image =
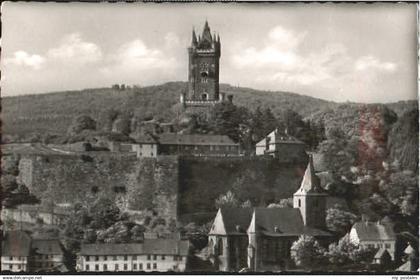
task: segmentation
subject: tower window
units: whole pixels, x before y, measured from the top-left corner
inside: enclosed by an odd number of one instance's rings
[[[208,94],[207,93],[203,93],[202,96],[202,100],[208,100]]]
[[[208,74],[206,71],[202,71],[204,72],[201,72],[200,76],[201,74],[201,77],[205,78],[209,75]]]
[[[298,207],[301,207],[301,201],[302,200],[298,199]]]

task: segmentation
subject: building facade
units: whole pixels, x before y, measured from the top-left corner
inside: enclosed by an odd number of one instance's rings
[[[115,244],[111,243],[91,244],[82,244],[80,252],[77,261],[77,271],[100,272],[108,271],[112,272],[123,271],[140,271],[151,272],[155,271],[162,272],[170,271],[179,272],[185,271],[187,265],[190,247],[189,242],[185,240],[165,239],[147,239],[142,243],[135,243]]]
[[[267,155],[275,157],[281,161],[300,161],[307,158],[305,150],[305,144],[294,137],[287,134],[287,132],[283,133],[276,129],[270,133],[256,144],[256,155],[259,156]]]
[[[32,250],[31,257],[32,255],[31,271],[55,271],[60,270],[63,265],[64,261],[64,254],[60,244],[59,240],[53,239],[33,239],[31,245]]]
[[[294,195],[294,208],[261,208],[219,209],[209,233],[209,247],[214,259],[214,263],[219,271],[238,271],[245,268],[255,271],[277,271],[289,268],[292,264],[290,252],[293,243],[303,234],[315,237],[321,245],[325,246],[331,242],[332,235],[325,231],[325,212],[326,194],[318,187],[312,161],[310,159],[300,187]]]
[[[23,231],[7,231],[4,235],[2,242],[1,268],[2,271],[20,272],[21,271],[25,272],[29,271],[31,260],[30,251],[31,253],[31,238],[29,234]]]
[[[379,252],[382,248],[383,249],[387,250],[393,262],[395,259],[396,235],[393,229],[393,224],[389,222],[385,217],[382,221],[373,222],[369,221],[361,221],[354,224],[349,234],[351,242],[356,245],[366,248],[377,248]]]
[[[240,156],[240,149],[239,145],[231,140],[228,136],[220,135],[210,135],[188,134],[164,133],[156,136],[145,136],[137,139],[136,150],[138,157],[155,157],[159,155],[174,155],[197,156]]]

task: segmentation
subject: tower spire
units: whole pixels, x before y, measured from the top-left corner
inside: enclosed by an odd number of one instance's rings
[[[309,154],[309,161],[299,189],[298,192],[322,192],[322,190],[320,186],[318,178],[316,177],[314,168],[313,163],[313,156]]]
[[[197,38],[194,27],[192,30],[192,45],[195,46],[197,45]]]

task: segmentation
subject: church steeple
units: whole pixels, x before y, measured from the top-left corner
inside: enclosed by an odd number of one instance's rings
[[[315,172],[313,164],[313,158],[311,154],[309,157],[309,161],[302,180],[301,185],[297,193],[299,192],[303,193],[314,192],[316,193],[323,192],[323,190],[320,186],[320,183],[318,178],[315,174]]]
[[[294,193],[293,198],[293,202],[294,208],[299,208],[305,226],[313,227],[323,229],[321,228],[325,228],[325,219],[326,201],[327,193],[321,188],[319,180],[315,173],[312,155],[310,155],[308,164],[306,169],[300,186],[298,190]]]
[[[195,30],[193,27],[192,34],[192,46],[197,46],[198,40],[197,42],[197,37],[195,31]]]

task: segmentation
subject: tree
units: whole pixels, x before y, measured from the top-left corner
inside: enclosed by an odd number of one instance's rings
[[[292,258],[297,266],[309,269],[317,267],[323,263],[324,263],[324,257],[325,249],[321,247],[317,241],[311,236],[305,235],[301,235],[298,240],[294,242],[291,248],[291,254]]]
[[[288,198],[286,199],[282,199],[278,202],[280,203],[272,203],[267,206],[267,208],[293,208],[293,198]]]
[[[329,249],[326,253],[328,260],[331,264],[337,265],[356,264],[371,263],[373,256],[377,249],[371,248],[363,248],[358,246],[351,242],[348,234],[347,234],[339,240],[338,243],[334,243],[329,245]]]
[[[339,233],[341,235],[345,234],[351,227],[354,223],[356,221],[357,217],[356,215],[350,212],[345,210],[343,206],[339,204],[335,204],[332,208],[327,209],[326,218],[326,223],[329,230]]]
[[[240,203],[236,196],[235,196],[233,192],[229,191],[226,193],[227,194],[221,195],[216,199],[215,204],[216,209],[223,208],[221,207],[232,208],[239,207],[240,205]]]
[[[76,135],[83,131],[84,130],[95,130],[96,128],[96,122],[90,116],[86,115],[80,115],[74,118],[72,123],[68,130],[69,135]]]
[[[100,196],[93,204],[90,208],[89,214],[92,220],[90,226],[95,229],[104,229],[108,228],[112,225],[117,222],[120,216],[120,212],[119,208],[115,205],[114,201],[109,198],[104,196]]]

